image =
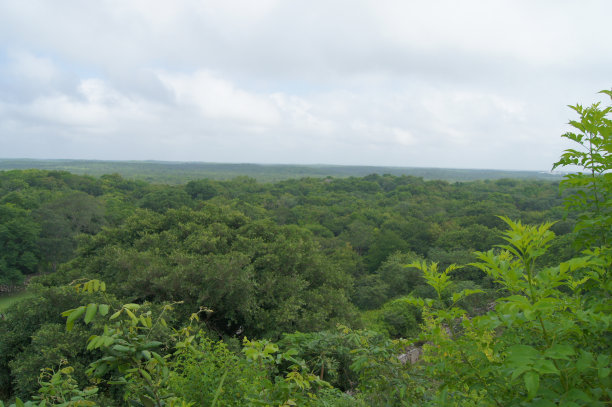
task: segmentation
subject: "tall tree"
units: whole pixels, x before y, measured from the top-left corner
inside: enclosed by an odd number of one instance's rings
[[[37,241],[40,230],[39,226],[29,217],[29,211],[21,209],[12,204],[0,204],[0,284],[16,284],[23,281],[24,275],[35,273],[37,269],[38,261],[38,254]]]

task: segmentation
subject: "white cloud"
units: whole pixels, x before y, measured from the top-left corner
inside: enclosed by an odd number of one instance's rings
[[[295,131],[301,131],[310,132],[315,135],[328,136],[332,134],[338,128],[334,121],[319,115],[315,110],[320,110],[321,106],[317,106],[312,102],[300,97],[288,95],[281,93],[276,93],[270,96],[282,114],[285,125]]]
[[[173,94],[177,103],[186,107],[195,106],[205,118],[219,119],[241,123],[269,126],[276,125],[280,121],[279,113],[270,97],[266,95],[259,95],[239,89],[230,82],[219,78],[209,72],[199,71],[193,74],[177,74],[159,73],[159,79]]]

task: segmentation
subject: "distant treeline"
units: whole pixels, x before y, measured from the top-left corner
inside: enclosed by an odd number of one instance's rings
[[[426,180],[443,180],[451,182],[460,182],[477,180],[510,178],[515,179],[531,179],[560,181],[561,175],[534,171],[432,168],[360,166],[326,165],[249,164],[186,162],[141,161],[59,160],[13,159],[0,159],[0,170],[23,169],[35,169],[67,171],[77,174],[97,176],[113,173],[117,173],[126,178],[158,183],[182,184],[194,179],[207,178],[217,180],[227,180],[240,176],[249,176],[261,182],[274,182],[287,179],[309,177],[361,177],[372,174],[400,176],[404,175],[420,177]]]

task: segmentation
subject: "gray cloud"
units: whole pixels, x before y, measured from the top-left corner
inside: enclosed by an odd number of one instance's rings
[[[607,29],[612,3],[605,1],[435,1],[429,2],[342,0],[327,2],[266,0],[182,1],[37,1],[0,3],[0,157],[194,160],[223,162],[316,163],[492,168],[548,169],[566,146],[559,136],[572,112],[564,106],[580,101],[586,104],[596,100],[595,91],[610,87],[611,53],[601,51],[612,41],[612,32]]]

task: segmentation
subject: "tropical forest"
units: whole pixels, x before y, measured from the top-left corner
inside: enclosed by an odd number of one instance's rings
[[[0,170],[0,406],[138,406],[142,407],[235,406],[611,406],[612,284],[612,104],[571,105],[570,131],[561,136],[571,145],[550,167],[567,174],[557,179],[509,178],[452,181],[386,173],[354,176],[315,175],[263,181],[244,175],[228,179],[198,178],[170,182],[138,179],[113,172],[93,176],[55,169],[29,168]]]

